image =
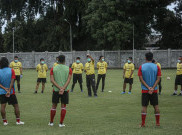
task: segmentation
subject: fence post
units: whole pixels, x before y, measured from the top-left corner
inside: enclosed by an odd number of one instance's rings
[[[102,55],[102,56],[106,57],[104,55],[104,51],[103,49],[101,53]]]
[[[34,67],[32,63],[32,69],[33,68],[37,67],[36,66],[35,59],[35,53],[36,52],[32,51],[32,59],[33,57],[32,62],[33,64],[34,62]]]
[[[73,63],[74,61],[76,56],[75,55],[75,50],[72,51],[72,57],[73,55],[72,60]]]
[[[7,58],[10,62],[10,52],[7,52]]]
[[[172,49],[168,48],[168,68],[171,68],[171,50]]]
[[[49,67],[48,56],[48,51],[45,51],[45,58],[47,62],[47,66]]]
[[[91,53],[90,52],[90,50],[87,50],[87,54]]]
[[[122,51],[118,50],[118,62],[119,66],[117,67],[121,68],[121,52]]]

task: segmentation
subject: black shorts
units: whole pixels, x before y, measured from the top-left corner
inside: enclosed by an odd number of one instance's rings
[[[62,104],[68,104],[69,102],[69,94],[66,90],[63,94],[64,95],[60,95],[59,92],[57,92],[53,91],[52,98],[52,103],[56,104],[60,102],[60,100]]]
[[[182,75],[176,75],[175,84],[176,85],[182,85]]]
[[[10,95],[10,97],[6,97],[4,93],[3,95],[0,95],[0,103],[3,104],[9,103],[7,104],[11,105],[18,104],[17,97],[16,99],[16,95]]]
[[[133,84],[133,78],[125,78],[124,83],[129,83],[130,85]]]
[[[73,83],[77,83],[77,81],[80,83],[84,82],[82,80],[82,74],[73,74]]]
[[[157,93],[153,93],[151,96],[149,93],[142,93],[142,106],[148,106],[150,101],[150,104],[154,106],[158,105],[158,94]]]
[[[46,83],[46,78],[38,78],[37,81],[38,82]]]
[[[20,81],[20,75],[16,75],[15,78],[16,76],[15,80]]]

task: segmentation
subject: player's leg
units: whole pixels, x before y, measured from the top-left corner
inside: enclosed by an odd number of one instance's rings
[[[95,74],[91,75],[91,84],[93,92],[94,92],[94,96],[97,97],[97,93],[95,83]]]
[[[106,74],[103,74],[102,77],[102,92],[104,92],[105,82],[105,80]]]
[[[52,126],[53,126],[54,116],[55,118],[56,113],[57,103],[52,103],[52,107],[50,113],[50,121],[49,125]]]
[[[59,102],[59,97],[60,97],[59,93],[54,91],[52,95],[52,106],[50,112],[50,121],[48,125],[51,126],[55,125],[53,123],[55,115],[56,115],[56,111],[57,105]]]
[[[35,87],[35,92],[33,93],[37,93],[38,89],[39,89],[39,85],[41,82],[41,78],[38,78],[37,80],[36,89]]]
[[[145,123],[147,112],[147,106],[142,106],[141,114],[142,124],[141,122],[141,127],[145,127]]]
[[[179,78],[177,74],[176,76],[175,80],[175,84],[174,89],[175,89],[173,94],[171,95],[175,95],[173,96],[177,95],[177,91],[179,82]]]
[[[154,112],[156,120],[156,126],[160,126],[160,121],[159,123],[160,119],[160,113],[158,103],[158,94],[156,93],[152,93],[154,94],[150,95],[150,100],[151,106],[152,104],[154,108]]]
[[[182,96],[182,75],[180,75],[179,84],[181,86],[181,90],[179,96]]]
[[[77,81],[76,74],[73,74],[73,84],[72,85],[71,92],[73,92],[75,85]]]
[[[59,127],[64,127],[66,125],[63,124],[66,114],[66,104],[61,104],[61,108],[60,121]]]
[[[17,85],[18,91],[20,94],[20,76],[16,76],[17,78]]]
[[[97,78],[96,91],[98,90],[99,84],[102,76],[99,74],[98,74]]]
[[[86,82],[88,91],[88,95],[89,97],[92,96],[91,87],[91,83],[90,78],[91,80],[90,75],[86,75]]]
[[[78,80],[80,87],[81,92],[83,92],[83,88],[82,84],[83,82],[82,78],[82,74],[79,74],[78,76]]]
[[[45,89],[46,78],[43,78],[42,83],[42,89],[41,93],[43,93]]]
[[[125,94],[126,88],[127,78],[124,79],[123,88],[123,92],[120,94]]]
[[[141,117],[142,120],[141,127],[145,127],[145,123],[147,112],[147,107],[149,103],[149,94],[147,93],[142,93],[142,104]]]
[[[154,106],[154,110],[156,121],[156,126],[160,126],[160,115],[159,106],[157,105]]]
[[[6,107],[6,103],[2,103],[4,104],[1,104],[1,114],[4,125],[8,125],[8,122],[6,118],[6,113],[5,109]]]
[[[69,94],[66,90],[63,94],[62,96],[61,94],[61,108],[60,121],[59,127],[63,127],[66,125],[63,124],[66,114],[66,104],[70,103],[69,102]]]
[[[129,84],[129,94],[131,94],[132,86],[132,84]]]
[[[182,96],[182,84],[181,86],[181,91],[179,95],[180,96]]]
[[[130,78],[129,81],[129,90],[128,94],[131,94],[132,86],[133,82],[133,78]]]
[[[25,123],[21,121],[20,120],[20,112],[18,102],[16,96],[17,95],[11,95],[9,101],[8,102],[11,106],[12,104],[14,108],[14,112],[16,117],[16,124],[18,125],[22,125]]]

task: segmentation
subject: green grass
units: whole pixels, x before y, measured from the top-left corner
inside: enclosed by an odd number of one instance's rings
[[[50,111],[51,107],[51,103],[52,89],[49,77],[46,85],[45,94],[40,94],[40,87],[37,95],[33,94],[35,87],[37,75],[35,70],[24,70],[24,75],[21,81],[21,87],[22,93],[17,95],[21,112],[21,120],[25,122],[25,125],[21,126],[15,125],[15,118],[12,106],[7,106],[7,117],[9,125],[5,127],[1,122],[0,127],[0,135],[6,134],[7,135],[56,135],[60,134],[69,135],[118,135],[122,134],[139,135],[144,135],[148,134],[157,135],[177,135],[182,133],[182,126],[181,128],[182,121],[181,117],[182,113],[181,104],[182,106],[182,97],[176,96],[177,97],[169,96],[172,94],[174,85],[175,70],[163,70],[162,83],[163,87],[163,91],[161,96],[159,96],[159,102],[161,114],[161,127],[157,128],[155,126],[155,118],[153,112],[153,107],[151,106],[148,107],[148,112],[146,122],[147,128],[138,128],[141,121],[140,113],[141,107],[141,90],[139,81],[137,75],[137,71],[135,71],[135,76],[134,81],[133,90],[131,95],[126,94],[121,96],[122,85],[123,81],[122,76],[122,70],[108,70],[106,81],[105,93],[101,93],[99,88],[98,94],[98,98],[87,98],[87,91],[85,81],[85,74],[83,75],[84,79],[84,93],[80,92],[78,84],[77,83],[73,93],[70,93],[70,103],[67,107],[67,112],[66,117],[64,122],[67,127],[61,128],[58,127],[60,116],[60,104],[57,110],[57,112],[54,123],[54,127],[50,127],[47,125],[49,121]],[[171,76],[171,80],[166,79],[167,76]],[[112,93],[107,92],[112,90]]]

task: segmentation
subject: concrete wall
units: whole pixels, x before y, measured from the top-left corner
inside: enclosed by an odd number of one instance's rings
[[[131,50],[111,51],[106,51],[102,50],[104,51],[81,51],[65,52],[60,52],[62,51],[56,52],[24,52],[16,53],[13,55],[13,53],[0,53],[0,57],[4,56],[8,58],[10,62],[11,61],[13,60],[13,56],[14,56],[17,55],[22,63],[24,68],[35,68],[38,63],[40,62],[40,58],[44,58],[49,68],[51,68],[53,64],[56,60],[56,57],[61,54],[64,54],[66,57],[66,66],[70,64],[74,61],[77,56],[81,57],[81,61],[84,65],[86,62],[86,56],[88,53],[94,58],[97,63],[99,59],[100,54],[101,55],[105,56],[105,59],[108,64],[110,68],[122,68],[128,57],[133,57],[133,51]],[[154,52],[154,57],[157,61],[161,63],[163,69],[164,68],[175,68],[176,66],[177,60],[179,56],[182,56],[182,50],[173,50],[170,49],[166,50],[152,50],[153,54]],[[134,62],[137,68],[142,64],[145,63],[145,53],[149,51],[147,50],[134,50]]]

